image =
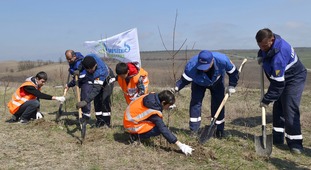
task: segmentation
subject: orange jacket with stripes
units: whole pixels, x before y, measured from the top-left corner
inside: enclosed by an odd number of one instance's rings
[[[162,118],[162,112],[160,111],[148,108],[143,105],[143,98],[147,95],[143,95],[138,98],[129,104],[129,105],[125,111],[124,114],[123,124],[126,131],[133,134],[140,134],[145,133],[149,131],[154,127],[155,127],[155,124],[150,121],[146,120],[151,116],[157,114],[158,116]]]
[[[148,78],[148,72],[146,71],[142,68],[140,68],[138,74],[137,74],[130,78],[129,83],[126,83],[126,80],[117,76],[117,80],[124,94],[124,96],[126,100],[127,104],[128,104],[134,99],[139,96],[139,90],[137,87],[138,81],[139,83],[139,78],[142,77],[143,79],[143,83],[145,87],[145,91],[144,94],[147,94],[148,92],[149,79]]]
[[[31,77],[27,79],[26,80],[15,92],[12,96],[12,98],[10,102],[7,105],[11,114],[15,114],[19,109],[21,105],[25,103],[25,102],[30,100],[37,99],[35,98],[37,97],[32,94],[30,94],[25,91],[24,90],[24,86],[34,86],[36,89],[41,90],[38,86],[31,81]]]

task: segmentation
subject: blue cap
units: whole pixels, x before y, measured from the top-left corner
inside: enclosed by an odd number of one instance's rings
[[[206,50],[204,50],[200,52],[198,56],[198,65],[197,69],[200,70],[208,70],[210,67],[210,65],[214,57],[213,56],[211,52]]]

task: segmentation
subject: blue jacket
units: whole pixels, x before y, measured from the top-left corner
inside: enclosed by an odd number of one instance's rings
[[[80,52],[75,52],[76,57],[76,61],[75,59],[74,63],[69,64],[69,71],[72,76],[74,72],[74,71],[80,69],[78,65],[80,65],[84,57]],[[79,86],[80,88],[81,84],[87,83],[86,70],[82,69],[83,70],[80,70],[79,81]],[[75,80],[74,76],[72,81],[68,83],[68,87],[72,87],[75,86],[75,82],[74,78]]]
[[[198,60],[198,55],[196,55],[189,60],[185,67],[184,72],[181,79],[180,80],[176,82],[176,85],[179,89],[180,90],[185,87],[185,86],[191,82],[195,83],[201,86],[208,87],[213,86],[213,85],[217,80],[222,79],[222,82],[225,75],[225,73],[227,73],[229,77],[229,86],[231,86],[235,87],[237,84],[239,77],[238,71],[236,67],[226,55],[218,52],[212,52],[214,58],[214,62],[213,67],[209,72],[213,70],[211,78],[209,78],[208,74],[203,71],[197,69],[198,65],[199,65]]]
[[[302,63],[300,61],[292,46],[283,39],[278,35],[274,33],[275,40],[270,50],[266,52],[259,50],[258,57],[262,57],[263,67],[266,76],[270,82],[270,85],[267,92],[262,100],[263,103],[268,104],[271,102],[278,100],[281,95],[286,84],[286,81],[290,81],[294,79],[296,75],[306,70]]]
[[[154,123],[161,133],[169,143],[176,143],[177,141],[177,140],[176,136],[172,134],[172,133],[167,127],[164,123],[162,118],[157,115],[153,115],[146,119]],[[147,107],[148,108],[160,111],[162,112],[163,110],[162,106],[158,97],[158,94],[154,93],[149,93],[148,95],[144,97],[143,101],[143,105]]]
[[[104,61],[95,54],[90,54],[86,56],[88,56],[93,57],[95,60],[97,64],[97,66],[94,73],[88,73],[88,71],[86,76],[87,76],[89,80],[89,84],[92,84],[92,87],[89,93],[89,94],[85,100],[88,103],[92,101],[100,92],[103,87],[108,84],[107,83],[106,80],[109,75],[109,70],[110,70]]]

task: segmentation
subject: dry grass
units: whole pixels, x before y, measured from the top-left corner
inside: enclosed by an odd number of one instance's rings
[[[26,125],[17,123],[9,124],[4,121],[10,117],[9,112],[3,112],[5,105],[1,106],[0,141],[0,169],[311,169],[310,159],[311,155],[311,116],[310,112],[311,94],[309,82],[310,78],[308,76],[308,84],[304,93],[301,105],[301,121],[304,138],[305,154],[296,156],[291,154],[286,146],[280,148],[274,147],[270,159],[256,156],[253,138],[261,133],[261,112],[258,106],[260,95],[259,89],[258,72],[259,68],[254,61],[249,61],[242,73],[237,93],[228,99],[226,106],[226,131],[232,135],[222,140],[213,138],[203,145],[199,145],[195,139],[190,138],[188,129],[190,92],[189,88],[183,89],[177,96],[177,109],[165,112],[164,120],[172,131],[176,134],[179,140],[194,147],[193,155],[188,157],[182,154],[175,145],[168,144],[163,137],[153,138],[138,146],[129,144],[128,137],[123,131],[122,124],[123,113],[126,107],[122,93],[117,86],[114,91],[113,100],[112,122],[113,127],[109,129],[102,128],[98,129],[90,127],[94,122],[94,114],[87,130],[87,136],[82,146],[80,142],[80,136],[79,125],[75,115],[75,96],[72,90],[68,92],[66,105],[62,108],[66,111],[58,124],[54,120],[59,104],[55,101],[41,100],[41,110],[45,115],[45,119],[33,121]],[[164,89],[168,89],[173,86],[173,80],[169,73],[170,62],[160,61],[143,61],[146,69],[150,73],[151,90],[158,92]],[[50,71],[50,65],[40,69],[49,70],[48,73],[52,80],[43,88],[44,92],[55,95],[62,95],[62,89],[53,87],[67,78],[66,69],[60,70],[64,66],[54,65]],[[204,100],[202,112],[202,127],[210,122],[210,98],[208,90]],[[270,134],[272,119],[270,107],[267,113],[268,134]],[[7,93],[11,95],[19,84],[10,83],[12,87]],[[3,86],[1,86],[0,103],[7,103],[3,99]],[[64,72],[62,78],[58,78],[60,72]],[[160,87],[159,86],[163,81],[167,83]],[[239,65],[239,59],[234,62]],[[113,69],[114,63],[110,63]],[[169,121],[167,114],[170,114]],[[157,65],[162,63],[162,67]],[[179,71],[183,69],[183,65]]]

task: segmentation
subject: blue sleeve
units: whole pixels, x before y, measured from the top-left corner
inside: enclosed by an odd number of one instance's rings
[[[148,120],[154,123],[159,130],[160,132],[168,142],[172,144],[172,143],[176,143],[177,141],[177,137],[173,134],[172,133],[166,126],[164,123],[162,118],[157,115],[153,115],[149,117]]]
[[[185,87],[187,85],[191,83],[191,81],[187,81],[182,75],[181,77],[176,83],[176,87],[178,87],[178,91],[179,91]]]
[[[236,68],[232,74],[231,72],[231,74],[227,72],[227,73],[229,77],[229,86],[231,86],[236,87],[238,83],[239,77],[239,72]]]
[[[278,99],[283,91],[285,86],[285,82],[283,81],[284,82],[279,82],[274,80],[270,80],[270,85],[267,92],[264,96],[262,100],[263,103],[268,104],[274,101],[278,100]]]

